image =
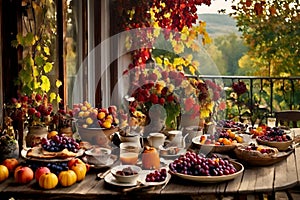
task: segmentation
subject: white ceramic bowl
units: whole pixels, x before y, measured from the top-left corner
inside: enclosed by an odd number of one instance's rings
[[[114,177],[115,177],[117,182],[124,183],[134,183],[138,180],[139,176],[139,175],[142,170],[141,168],[135,165],[119,165],[121,166],[116,166],[111,169],[111,172]],[[131,173],[127,174],[128,171],[133,172],[135,173]]]
[[[97,165],[101,165],[106,164],[111,155],[111,149],[106,148],[102,147],[95,147],[86,151],[85,152],[87,159],[88,163]]]

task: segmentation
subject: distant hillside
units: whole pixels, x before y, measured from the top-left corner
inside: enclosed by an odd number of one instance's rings
[[[198,15],[198,19],[199,19],[206,22],[207,31],[212,38],[222,35],[226,35],[231,33],[235,33],[239,35],[241,34],[236,26],[236,23],[234,19],[227,15],[223,14],[200,14]]]

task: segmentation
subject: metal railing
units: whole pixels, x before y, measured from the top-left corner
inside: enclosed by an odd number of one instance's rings
[[[285,110],[299,110],[300,104],[300,76],[282,77],[272,77],[246,76],[227,76],[205,75],[201,75],[199,76],[188,76],[191,77],[196,77],[200,78],[204,80],[211,80],[223,84],[223,87],[231,87],[233,82],[242,81],[246,83],[248,90],[250,100],[250,104],[253,105],[255,101],[253,97],[260,98],[262,104],[261,106],[267,109],[269,116],[274,116],[274,111]]]

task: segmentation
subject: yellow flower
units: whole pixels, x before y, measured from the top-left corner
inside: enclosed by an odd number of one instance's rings
[[[180,40],[179,42],[173,43],[172,43],[174,51],[176,54],[179,54],[184,52],[184,46],[182,42]]]
[[[181,57],[177,57],[179,58],[174,58],[174,60],[173,64],[176,65],[181,65],[185,64],[185,60]]]
[[[192,75],[194,75],[196,70],[194,66],[193,65],[189,65],[189,70]]]
[[[162,65],[162,59],[160,57],[156,57],[155,59],[157,64]]]
[[[183,71],[183,67],[184,66],[180,65],[178,66],[177,67],[178,72],[179,71]]]
[[[169,84],[168,87],[169,91],[172,93],[174,91],[175,87],[173,84]]]
[[[200,118],[205,118],[209,117],[211,112],[210,111],[210,110],[203,108],[201,109],[200,110]]]
[[[158,83],[155,85],[155,86],[157,94],[161,94],[161,92],[164,87],[162,84]]]
[[[165,13],[164,16],[166,18],[170,18],[171,14],[169,13]]]

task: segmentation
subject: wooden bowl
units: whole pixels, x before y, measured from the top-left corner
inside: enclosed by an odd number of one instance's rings
[[[244,150],[244,147],[238,147],[234,149],[234,152],[238,160],[239,160],[253,166],[266,166],[274,164],[283,160],[289,155],[294,151],[292,150],[291,150],[287,152],[278,152],[270,155],[266,155],[260,154],[257,152],[252,151]]]
[[[279,142],[275,141],[269,141],[263,140],[259,138],[256,138],[257,143],[262,145],[266,145],[268,146],[277,148],[280,151],[286,151],[290,146],[291,144],[292,146],[293,140]]]

